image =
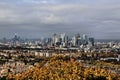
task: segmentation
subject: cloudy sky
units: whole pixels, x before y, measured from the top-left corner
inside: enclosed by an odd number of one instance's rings
[[[71,35],[73,35],[79,32],[81,34],[87,34],[88,36],[92,36],[98,39],[120,39],[120,0],[0,0],[0,38],[6,37],[9,38],[14,37],[12,36],[16,33],[23,37],[30,38],[37,38],[50,36],[54,33],[65,33]]]

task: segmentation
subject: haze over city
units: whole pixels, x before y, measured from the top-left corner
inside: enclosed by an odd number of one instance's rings
[[[120,0],[0,0],[0,38],[6,37],[9,38],[13,37],[14,33],[16,33],[22,36],[22,37],[33,38],[47,37],[52,35],[54,33],[65,33],[71,35],[73,35],[77,33],[84,34],[86,34],[93,37],[97,39],[120,39],[120,26],[119,28],[120,22]]]

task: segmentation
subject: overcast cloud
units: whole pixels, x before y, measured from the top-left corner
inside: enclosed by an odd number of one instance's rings
[[[98,39],[120,39],[120,0],[0,0],[0,38],[6,37],[10,38],[16,33],[23,37],[30,38],[37,38],[50,36],[54,33],[66,33],[70,35],[73,35],[79,32],[79,33],[84,34],[84,33],[90,36],[92,36]]]

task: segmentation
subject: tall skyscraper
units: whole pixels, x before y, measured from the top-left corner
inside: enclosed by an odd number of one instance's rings
[[[73,46],[76,46],[77,40],[76,36],[75,35],[72,39],[72,42]]]
[[[83,39],[82,43],[83,45],[87,45],[88,43],[88,39],[87,35],[83,34],[82,40]]]
[[[61,38],[59,39],[61,39],[61,43],[63,47],[67,46],[68,44],[68,36],[64,33],[65,34],[61,34]]]
[[[67,43],[68,41],[68,36],[65,34],[61,34],[61,38],[62,42],[63,42]]]
[[[88,38],[87,35],[83,34],[83,40],[86,40],[87,42]]]
[[[76,42],[76,46],[80,46],[81,44],[81,38],[79,33],[77,33],[76,36],[77,41]]]
[[[88,43],[92,45],[93,47],[94,45],[94,38],[89,38],[89,39]]]
[[[81,41],[79,32],[78,34],[77,34],[72,38],[72,42],[73,46],[80,46]]]
[[[58,38],[56,33],[55,32],[52,39],[52,43],[54,47],[55,46],[59,39]]]

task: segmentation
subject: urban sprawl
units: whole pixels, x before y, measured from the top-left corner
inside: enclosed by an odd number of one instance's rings
[[[71,60],[71,58],[78,62],[83,64],[85,68],[86,67],[94,67],[99,66],[97,64],[101,64],[99,67],[103,68],[101,69],[109,70],[113,73],[120,74],[120,41],[116,41],[112,40],[104,41],[96,40],[92,37],[89,37],[86,35],[85,34],[81,35],[78,33],[71,37],[65,34],[60,34],[60,35],[55,33],[52,37],[41,39],[23,39],[19,36],[16,33],[12,39],[10,39],[4,38],[0,40],[0,73],[1,79],[9,74],[17,74],[21,73],[21,74],[27,70],[28,70],[34,67],[46,59],[49,59],[54,56],[61,55],[69,57]],[[47,60],[45,64],[49,64]],[[113,66],[108,66],[108,64],[110,64]]]

